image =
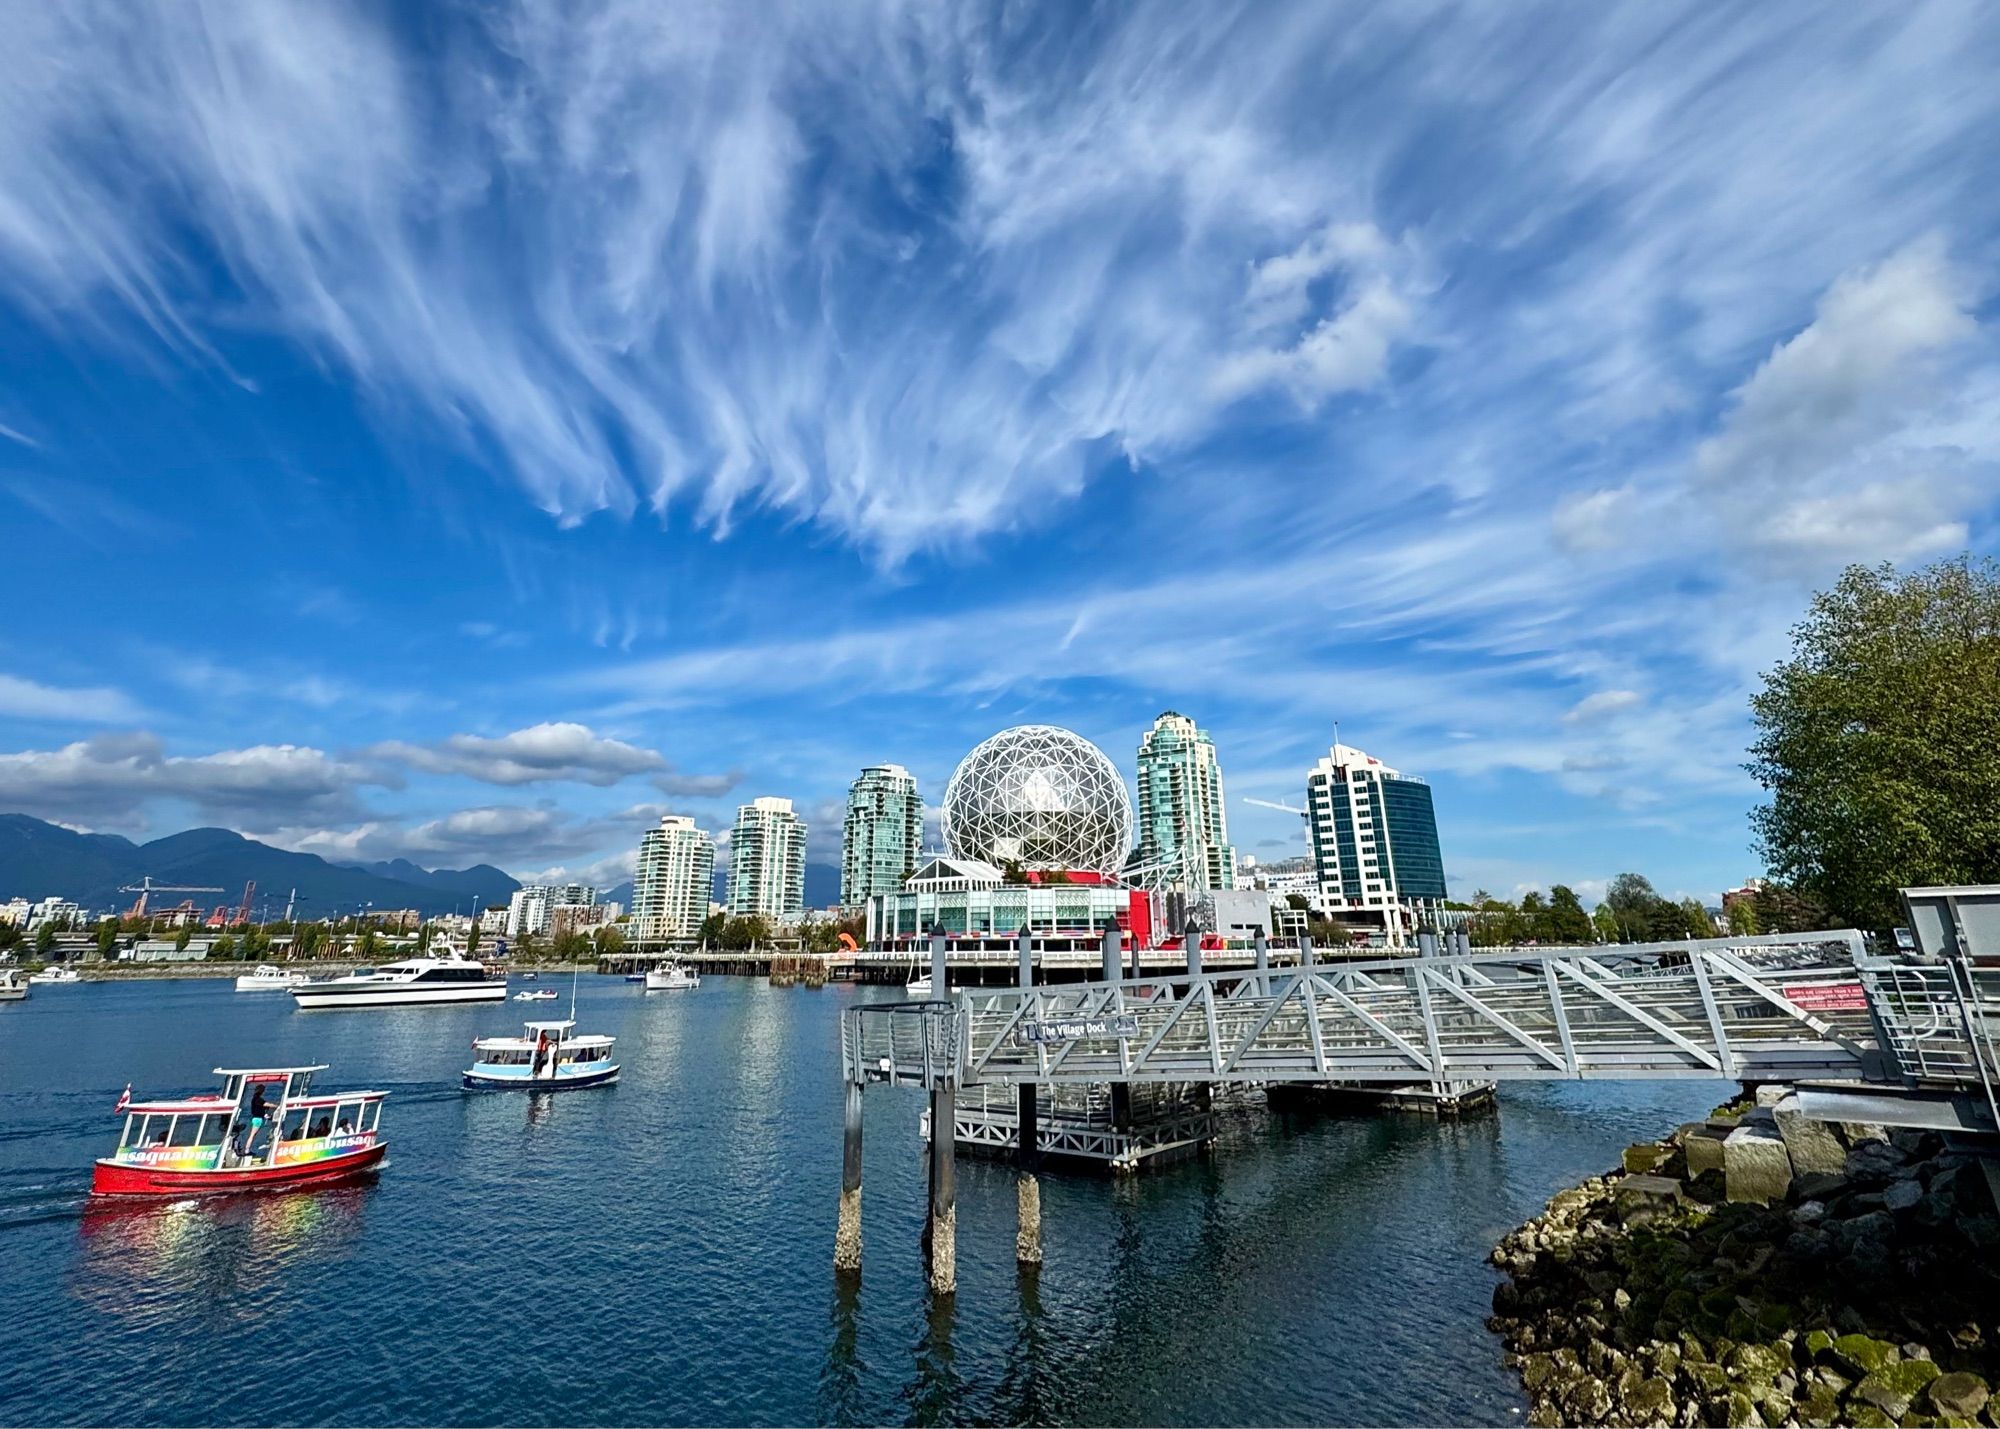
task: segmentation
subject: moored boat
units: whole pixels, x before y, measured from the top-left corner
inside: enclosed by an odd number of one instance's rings
[[[380,1007],[504,1001],[508,993],[505,975],[492,975],[480,961],[455,957],[421,958],[405,960],[375,968],[358,968],[344,976],[311,981],[288,989],[300,1009]]]
[[[30,984],[53,985],[73,984],[81,981],[81,976],[75,969],[62,966],[51,966],[30,975],[27,980]]]
[[[911,977],[905,985],[906,996],[915,999],[929,999],[932,995],[933,984],[930,974],[925,973]]]
[[[353,1175],[379,1165],[387,1151],[378,1126],[384,1091],[312,1093],[312,1076],[326,1067],[318,1066],[214,1070],[223,1080],[221,1093],[135,1103],[128,1088],[115,1109],[126,1118],[116,1152],[96,1162],[91,1193],[106,1196],[182,1195],[295,1186]]]
[[[29,978],[16,968],[0,969],[0,1001],[17,1001],[26,1000],[30,994]]]
[[[272,991],[283,991],[310,982],[310,977],[302,971],[288,971],[271,964],[261,964],[251,973],[238,976],[235,980],[235,990],[239,992]]]
[[[513,995],[513,1000],[517,1002],[528,1002],[554,1000],[560,995],[553,989],[537,989],[518,992]]]
[[[669,964],[651,969],[644,974],[644,987],[646,991],[667,990],[681,990],[698,988],[700,984],[699,974],[693,969],[679,964]]]
[[[620,1068],[610,1060],[614,1036],[576,1033],[574,1019],[525,1023],[525,1036],[483,1038],[474,1040],[475,1063],[462,1075],[466,1089],[536,1090],[577,1089],[608,1084],[616,1079]]]

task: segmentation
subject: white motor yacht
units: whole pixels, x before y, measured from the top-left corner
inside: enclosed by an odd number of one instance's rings
[[[422,957],[405,960],[375,968],[358,968],[344,976],[311,981],[288,989],[300,1009],[383,1007],[505,1001],[507,994],[506,976],[490,973],[482,963],[471,959]]]
[[[30,975],[28,981],[34,984],[72,984],[82,981],[81,976],[75,969],[62,966],[52,966]]]
[[[0,1001],[14,1001],[25,1000],[30,996],[29,979],[20,970],[12,968],[0,968]]]
[[[677,964],[669,964],[650,969],[644,974],[644,987],[646,991],[667,990],[681,990],[698,988],[700,983],[699,974],[693,969]]]
[[[235,979],[235,990],[239,992],[282,991],[308,983],[311,979],[303,971],[287,971],[269,963],[258,966],[252,973],[240,975]]]

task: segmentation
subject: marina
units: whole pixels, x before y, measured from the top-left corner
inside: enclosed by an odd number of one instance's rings
[[[212,980],[105,983],[9,1009],[0,1067],[14,1115],[0,1142],[0,1252],[22,1273],[0,1278],[0,1312],[22,1327],[0,1372],[0,1396],[25,1419],[93,1418],[145,1423],[387,1419],[572,1422],[582,1401],[598,1423],[901,1422],[920,1401],[928,1417],[1050,1423],[1242,1420],[1253,1401],[1262,1420],[1493,1423],[1522,1401],[1483,1322],[1494,1278],[1483,1259],[1496,1236],[1632,1139],[1704,1112],[1731,1089],[1725,1082],[1508,1088],[1497,1116],[1456,1123],[1218,1104],[1214,1153],[1124,1180],[1052,1167],[1042,1178],[1046,1267],[1033,1285],[1017,1279],[1014,1171],[967,1158],[958,1169],[958,1309],[937,1309],[922,1296],[923,1094],[894,1086],[871,1090],[869,1272],[850,1286],[827,1275],[840,1170],[839,1024],[847,1007],[902,1002],[900,988],[771,989],[759,979],[705,979],[699,997],[636,998],[618,979],[582,979],[577,1021],[618,1039],[620,1082],[586,1098],[468,1096],[459,1089],[469,1035],[517,1031],[482,1013],[417,1006],[356,1018],[299,1017],[284,999],[239,997]],[[390,1093],[395,1152],[379,1179],[316,1191],[214,1198],[196,1206],[92,1201],[88,1179],[120,1087],[182,1087],[225,1046],[240,1064],[325,1062]],[[474,1286],[507,1284],[539,1258],[588,1275],[635,1345],[704,1345],[699,1366],[664,1350],[573,1359],[559,1376],[523,1376],[548,1348],[535,1327],[463,1314]],[[258,1346],[199,1308],[252,1304],[263,1322],[313,1335],[321,1372],[309,1380],[261,1375]],[[376,1355],[413,1334],[456,1367],[449,1382],[375,1376]],[[1267,1307],[1281,1292],[1289,1315],[1313,1324],[1318,1351],[1307,1374],[1281,1368]],[[604,1183],[632,1183],[692,1214],[636,1219]],[[1173,1371],[1194,1358],[1210,1368],[1195,1384]],[[523,1157],[539,1168],[525,1179],[505,1169]]]

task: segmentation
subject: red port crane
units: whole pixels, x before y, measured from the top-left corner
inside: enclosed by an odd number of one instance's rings
[[[126,916],[135,919],[145,917],[149,895],[156,892],[219,893],[225,891],[222,887],[170,885],[155,883],[146,875],[140,885],[129,885],[121,887],[120,892],[133,892],[139,895]]]

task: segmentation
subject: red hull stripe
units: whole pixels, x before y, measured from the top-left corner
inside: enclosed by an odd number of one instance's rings
[[[295,1184],[353,1173],[378,1163],[386,1153],[386,1142],[380,1142],[346,1156],[298,1165],[234,1169],[223,1171],[197,1172],[158,1170],[101,1160],[96,1163],[92,1192],[101,1195],[163,1195],[217,1192]]]

